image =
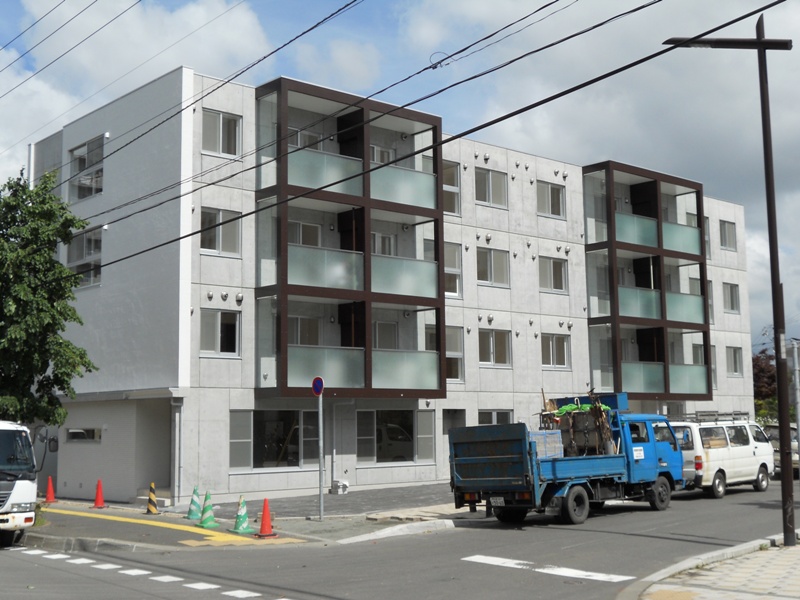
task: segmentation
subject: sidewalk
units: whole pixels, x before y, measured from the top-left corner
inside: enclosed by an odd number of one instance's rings
[[[351,491],[346,494],[324,494],[322,520],[320,520],[318,495],[269,499],[270,525],[275,537],[264,539],[233,532],[239,503],[212,504],[214,527],[203,529],[187,518],[188,505],[169,508],[157,515],[147,515],[144,506],[111,505],[95,510],[88,501],[58,501],[44,508],[45,525],[28,530],[25,545],[63,552],[88,551],[166,551],[181,548],[210,548],[222,546],[297,544],[310,543],[347,544],[456,527],[480,527],[493,524],[495,519],[487,519],[482,507],[472,514],[468,508],[454,510],[448,483]],[[619,593],[618,600],[711,600],[800,598],[800,546],[782,547],[783,535],[779,535],[690,558],[634,582]],[[265,523],[261,519],[262,503],[251,501],[246,506],[249,527],[259,533]]]

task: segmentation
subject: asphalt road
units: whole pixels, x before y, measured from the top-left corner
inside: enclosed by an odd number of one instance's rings
[[[755,493],[750,487],[732,488],[722,500],[707,499],[700,493],[677,493],[668,511],[654,512],[645,504],[612,505],[580,526],[559,525],[544,515],[531,515],[522,525],[505,525],[493,520],[468,521],[459,526],[426,534],[343,545],[322,542],[282,546],[187,550],[159,553],[68,554],[28,554],[24,548],[0,552],[4,598],[119,599],[249,598],[304,600],[332,599],[353,600],[428,598],[463,600],[467,598],[547,598],[553,600],[580,597],[584,600],[613,598],[630,583],[688,557],[781,532],[780,488],[775,481],[766,493]]]

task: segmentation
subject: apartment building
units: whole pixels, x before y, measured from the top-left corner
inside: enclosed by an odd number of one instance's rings
[[[731,244],[731,235],[744,239],[743,211],[721,201],[705,212],[699,186],[648,172],[647,178],[689,188],[689,192],[663,187],[655,227],[667,230],[676,219],[696,235],[724,223],[725,255],[707,243],[690,252],[586,238],[597,204],[584,195],[589,171],[578,166],[465,139],[447,139],[440,117],[281,77],[260,87],[227,84],[180,67],[70,124],[30,148],[32,177],[57,169],[73,211],[90,222],[59,258],[83,277],[75,303],[86,324],[69,328],[68,336],[87,350],[99,369],[76,381],[77,399],[64,402],[70,414],[61,432],[55,492],[62,497],[91,498],[101,478],[107,500],[127,501],[146,492],[151,481],[174,502],[187,502],[195,486],[222,501],[317,490],[321,457],[329,490],[444,480],[448,475],[447,430],[453,426],[521,421],[536,425],[545,399],[632,383],[593,361],[598,343],[592,329],[613,323],[616,345],[633,330],[661,329],[647,339],[664,339],[663,356],[638,354],[638,362],[661,362],[666,397],[639,390],[641,402],[673,413],[716,404],[717,389],[730,406],[752,406],[752,375],[744,358],[738,376],[722,378],[715,370],[714,353],[749,347],[744,253]],[[601,263],[610,275],[635,261],[625,253],[649,254],[666,264],[654,289],[677,293],[697,318],[680,320],[595,314],[602,290],[597,277]],[[709,302],[729,291],[738,284],[739,311],[714,312]],[[674,364],[686,368],[692,382],[706,381],[706,388],[677,389]],[[609,277],[606,306],[620,315],[614,290],[628,285]],[[321,400],[310,388],[315,376],[325,380]],[[617,366],[629,362],[617,351]]]

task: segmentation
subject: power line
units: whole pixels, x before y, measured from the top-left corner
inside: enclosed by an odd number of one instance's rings
[[[253,210],[221,222],[177,237],[119,258],[100,265],[100,269],[125,261],[196,235],[276,207],[315,192],[323,190],[389,166],[401,160],[424,153],[498,124],[605,80],[680,48],[682,44],[677,44],[660,50],[628,63],[624,65],[532,103],[454,135],[446,139],[431,144],[394,160],[296,195]],[[690,43],[780,4],[787,0],[776,0],[761,8],[751,11],[688,39],[684,43]],[[78,273],[92,271],[92,267]]]
[[[39,23],[46,17],[50,14],[57,8],[67,0],[62,0],[54,6],[40,18],[36,20],[24,30],[20,32],[17,36],[7,42],[0,47],[0,52],[6,48]]]

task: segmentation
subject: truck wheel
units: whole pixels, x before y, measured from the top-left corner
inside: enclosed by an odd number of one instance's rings
[[[766,467],[760,466],[756,479],[753,483],[753,487],[756,491],[763,492],[767,491],[769,484],[769,476]]]
[[[588,516],[590,507],[589,502],[588,495],[585,489],[579,485],[574,485],[568,491],[562,503],[562,520],[564,523],[577,525],[585,522]]]
[[[0,547],[8,547],[12,546],[17,533],[17,531],[13,530],[4,530],[0,532]]]
[[[724,497],[726,490],[726,483],[724,474],[719,471],[714,474],[711,486],[708,488],[706,488],[706,492],[711,496],[717,499]]]
[[[664,476],[659,476],[653,485],[650,494],[649,504],[654,510],[661,511],[666,510],[669,505],[671,497],[671,487],[668,480]]]
[[[527,515],[528,510],[524,508],[494,508],[493,511],[498,521],[505,523],[518,523],[523,522]]]

